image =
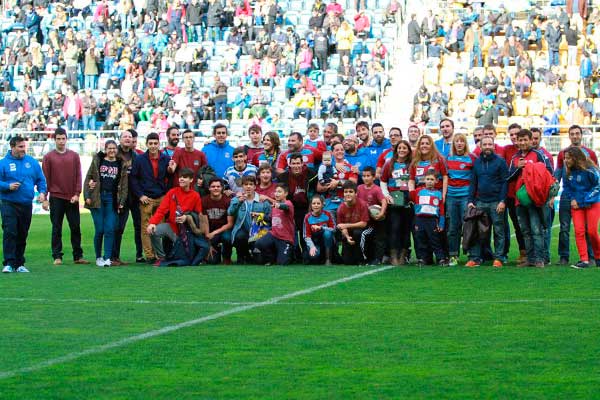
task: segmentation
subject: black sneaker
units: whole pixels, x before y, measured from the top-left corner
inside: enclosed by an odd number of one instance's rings
[[[150,259],[146,259],[146,263],[152,265],[156,263],[157,259],[158,258],[148,258]]]
[[[449,265],[449,260],[447,259],[443,259],[438,262],[438,264],[439,266],[444,267],[448,267]]]
[[[571,265],[572,268],[579,269],[584,269],[589,267],[589,262],[581,261],[580,260],[577,264],[573,265]]]
[[[146,263],[146,259],[142,256],[138,257],[136,257],[136,263]]]
[[[600,259],[598,259],[595,261],[596,267],[600,267]]]
[[[569,265],[569,259],[565,257],[561,257],[559,263],[560,265],[564,266]]]

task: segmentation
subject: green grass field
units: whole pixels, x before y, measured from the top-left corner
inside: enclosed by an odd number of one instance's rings
[[[213,266],[189,268],[156,268],[138,265],[107,269],[73,265],[68,250],[63,267],[52,267],[50,255],[50,224],[47,216],[34,217],[27,255],[31,274],[1,274],[0,279],[0,399],[249,399],[516,398],[597,398],[600,385],[600,269],[578,270],[553,265],[544,269],[506,267],[499,270],[490,267],[470,268],[413,267],[381,269],[366,267],[306,267]],[[93,259],[91,216],[82,214],[86,258]],[[131,260],[134,254],[131,236],[124,240],[124,259]]]

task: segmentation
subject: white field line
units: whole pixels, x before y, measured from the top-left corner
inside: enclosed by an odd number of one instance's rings
[[[573,303],[600,302],[600,298],[533,298],[529,299],[463,300],[431,301],[422,300],[390,301],[340,301],[294,302],[280,301],[270,305],[285,306],[291,305],[298,306],[343,306],[366,305],[457,305],[498,304],[533,303]],[[254,305],[261,303],[234,301],[164,301],[140,300],[115,300],[89,299],[52,299],[30,298],[0,298],[0,301],[7,302],[33,302],[58,303],[114,304],[112,303],[129,304],[172,305]]]
[[[62,356],[37,363],[30,366],[9,371],[4,371],[0,372],[0,379],[5,379],[37,371],[52,366],[69,362],[87,356],[101,353],[141,341],[211,321],[235,314],[254,309],[276,304],[283,301],[308,294],[344,283],[382,272],[394,268],[392,265],[370,270],[331,281],[315,286],[272,298],[264,301],[238,306],[227,310],[177,324],[150,331],[86,349],[82,351],[74,352]]]

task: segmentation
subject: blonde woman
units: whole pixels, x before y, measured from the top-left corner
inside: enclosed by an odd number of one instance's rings
[[[463,217],[467,208],[469,193],[469,189],[472,178],[472,173],[475,157],[469,152],[469,148],[466,136],[463,134],[455,134],[453,138],[451,150],[450,154],[447,159],[448,179],[448,189],[446,199],[446,204],[448,228],[448,239],[450,262],[451,267],[457,265],[461,240],[462,225]]]
[[[351,52],[352,46],[354,39],[354,34],[353,30],[350,26],[347,21],[343,21],[340,26],[336,34],[337,48],[337,52],[340,56],[340,60],[346,54],[349,58]]]

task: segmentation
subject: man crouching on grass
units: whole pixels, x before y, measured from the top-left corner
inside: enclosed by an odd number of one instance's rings
[[[153,249],[157,257],[155,266],[168,265],[196,265],[203,261],[208,252],[208,243],[205,238],[208,226],[202,214],[202,205],[200,195],[191,187],[194,180],[194,172],[188,168],[183,168],[179,173],[179,186],[168,191],[161,202],[157,210],[150,219],[147,232],[150,236]],[[163,244],[165,236],[173,243],[174,248],[170,255],[179,254],[173,259],[166,260],[166,255]],[[193,213],[197,214],[200,224],[193,217]],[[160,223],[166,216],[168,222]],[[179,253],[179,249],[184,250]]]

